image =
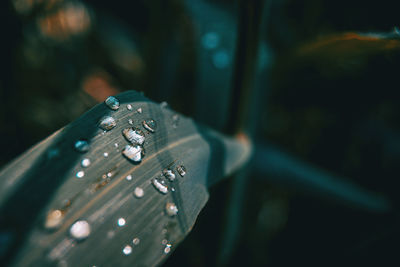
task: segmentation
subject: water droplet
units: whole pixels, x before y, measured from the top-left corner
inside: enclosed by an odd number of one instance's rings
[[[140,115],[142,112],[142,108],[138,108],[137,111]]]
[[[144,195],[144,190],[140,187],[136,187],[134,191],[134,194],[136,198],[142,198]]]
[[[127,110],[131,111],[132,109],[132,105],[130,104],[127,105]]]
[[[143,124],[142,122],[144,128],[149,131],[153,133],[155,132],[157,126],[155,121],[153,119],[149,119],[144,121],[143,120]]]
[[[116,126],[116,122],[114,118],[110,116],[105,116],[100,120],[99,125],[100,128],[106,131],[108,131],[112,129]]]
[[[107,175],[108,178],[111,178],[113,174],[111,173],[113,172],[108,172]]]
[[[140,239],[136,237],[137,238],[134,238],[132,242],[134,245],[138,245],[140,243]]]
[[[122,153],[125,157],[135,163],[140,163],[142,159],[144,156],[144,150],[141,146],[137,145],[136,146],[126,145]]]
[[[184,177],[186,174],[186,168],[182,165],[178,165],[176,169],[178,173],[179,173],[181,177]]]
[[[117,222],[118,226],[121,227],[125,225],[126,223],[125,219],[123,218],[119,218]]]
[[[91,163],[90,159],[86,158],[84,158],[81,162],[81,166],[85,168],[89,166]]]
[[[205,49],[209,50],[217,48],[220,42],[220,38],[218,34],[214,32],[209,32],[204,35],[203,34],[202,40],[202,44]]]
[[[160,107],[163,108],[167,108],[168,107],[168,103],[165,101],[164,101],[160,103]]]
[[[114,110],[118,110],[120,105],[119,100],[116,98],[112,96],[108,97],[105,101],[105,103],[110,109]]]
[[[119,146],[118,142],[117,144],[116,142],[114,145],[115,148],[118,148]]]
[[[126,175],[126,180],[130,181],[131,179],[132,181],[132,175],[128,175],[127,177]]]
[[[78,220],[71,226],[69,232],[72,237],[79,241],[86,239],[90,234],[90,226],[88,222],[84,220]]]
[[[178,114],[174,114],[172,117],[173,122],[172,126],[174,127],[172,128],[177,128],[179,123],[180,118]]]
[[[128,120],[128,124],[133,125],[133,121],[134,120],[130,119]]]
[[[153,180],[152,178],[152,183],[155,188],[161,193],[163,194],[167,194],[168,192],[168,187],[161,182],[156,178],[154,178]]]
[[[173,203],[167,203],[165,209],[166,207],[166,211],[167,215],[172,217],[178,214],[178,210],[177,206]]]
[[[173,181],[174,181],[176,176],[175,176],[174,172],[170,169],[164,169],[163,171],[163,175],[169,180],[172,182]]]
[[[88,151],[89,151],[90,145],[89,147],[89,143],[85,140],[79,140],[75,142],[74,146],[75,150],[79,152],[84,153]]]
[[[170,244],[166,244],[166,246],[164,250],[165,255],[166,254],[170,253],[172,245]]]
[[[76,173],[76,177],[79,178],[85,177],[83,176],[85,175],[84,171],[79,171]]]
[[[212,57],[212,61],[215,67],[219,69],[227,68],[230,63],[230,58],[228,53],[225,49],[221,49],[213,54]]]
[[[169,242],[168,241],[167,239],[163,239],[161,243],[164,245],[165,245]]]
[[[123,249],[123,253],[126,255],[128,255],[132,253],[132,247],[130,245],[126,245]]]
[[[143,132],[139,129],[134,127],[130,128],[127,128],[122,131],[123,135],[129,142],[133,144],[141,145],[143,144],[145,140],[145,136]]]
[[[104,152],[103,155],[104,157],[108,157],[110,155],[106,152]]]
[[[49,212],[46,218],[45,224],[45,228],[50,230],[53,229],[57,228],[61,225],[64,215],[62,211],[60,210],[53,210]]]

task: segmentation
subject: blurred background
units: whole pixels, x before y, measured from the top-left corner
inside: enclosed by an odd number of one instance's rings
[[[382,0],[378,2],[313,0],[240,0],[236,1],[220,0],[138,0],[134,1],[6,0],[0,9],[1,26],[0,117],[1,167],[45,137],[72,121],[106,97],[127,90],[142,91],[149,98],[159,102],[166,101],[170,107],[216,130],[230,134],[239,130],[252,137],[256,152],[249,165],[238,174],[215,185],[210,190],[210,200],[191,233],[164,264],[168,266],[224,266],[363,265],[400,266],[399,256],[398,169],[400,158],[400,95],[398,83],[400,59],[399,3],[395,1]]]

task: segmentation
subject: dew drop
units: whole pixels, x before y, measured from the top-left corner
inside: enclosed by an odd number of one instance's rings
[[[117,223],[119,227],[121,227],[125,225],[126,223],[125,219],[121,217],[121,218],[118,219]]]
[[[172,245],[170,244],[166,244],[166,246],[164,250],[165,255],[166,254],[170,253]]]
[[[122,152],[123,155],[128,159],[135,163],[140,163],[142,159],[144,156],[144,150],[141,146],[137,145],[136,146],[126,145]]]
[[[130,255],[132,252],[132,247],[130,245],[126,245],[123,249],[123,254],[128,255]]]
[[[81,166],[85,168],[89,166],[90,166],[91,162],[90,159],[86,158],[81,161]]]
[[[79,178],[85,177],[83,176],[85,175],[84,171],[79,171],[76,173],[76,177]]]
[[[156,122],[152,119],[148,119],[148,120],[143,121],[143,123],[142,123],[144,128],[150,132],[154,133],[157,127],[157,126]]]
[[[119,146],[118,142],[117,144],[116,142],[114,145],[115,148],[118,148]]]
[[[116,98],[112,96],[108,97],[105,101],[105,103],[110,109],[114,110],[118,110],[120,105],[119,100]]]
[[[104,151],[103,156],[107,158],[109,155],[106,151],[105,153]]]
[[[168,192],[168,187],[162,183],[156,178],[155,177],[152,181],[153,186],[161,193],[163,194],[167,194]]]
[[[89,147],[89,143],[85,140],[79,140],[75,142],[74,146],[75,150],[79,152],[84,153],[88,151],[89,151],[90,145]]]
[[[130,119],[128,120],[128,124],[133,125],[133,121],[134,120]]]
[[[127,128],[122,131],[123,135],[126,139],[128,141],[133,144],[141,145],[143,144],[145,140],[145,136],[143,132],[139,129],[134,127],[130,128]]]
[[[114,118],[110,116],[105,116],[100,120],[99,125],[100,128],[106,131],[108,131],[112,129],[116,126],[116,122]]]
[[[137,237],[133,239],[132,242],[134,245],[138,245],[140,243],[140,239]]]
[[[58,210],[53,210],[49,212],[46,218],[45,224],[45,228],[50,230],[58,228],[61,225],[64,215],[62,211],[57,209]]]
[[[131,181],[132,179],[132,175],[128,175],[127,177],[126,175],[126,180]]]
[[[90,226],[88,222],[84,220],[78,220],[71,226],[69,232],[72,237],[79,241],[86,239],[90,234]]]
[[[142,108],[138,108],[137,111],[137,113],[141,114],[142,112]]]
[[[142,198],[144,195],[144,190],[140,187],[136,187],[134,191],[134,194],[136,198]]]
[[[178,165],[176,169],[180,176],[183,177],[186,175],[186,168],[182,165]]]
[[[165,101],[164,101],[160,103],[160,107],[164,109],[168,107],[168,103]]]
[[[132,106],[133,105],[129,104],[125,107],[127,107],[127,110],[131,111],[132,110]]]
[[[165,208],[166,210],[167,215],[172,217],[177,215],[178,214],[178,210],[177,206],[173,203],[167,203]]]
[[[165,169],[163,170],[163,174],[168,180],[172,181],[171,182],[175,180],[176,177],[174,173],[171,169]]]

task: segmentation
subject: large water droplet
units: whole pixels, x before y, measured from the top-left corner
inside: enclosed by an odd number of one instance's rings
[[[85,177],[83,176],[85,175],[84,171],[79,171],[76,173],[76,177],[79,178]]]
[[[137,145],[136,146],[126,145],[122,153],[125,157],[135,163],[140,163],[142,159],[144,156],[144,150],[141,146]]]
[[[141,145],[143,144],[145,140],[145,136],[143,132],[139,129],[134,127],[130,128],[127,128],[122,131],[123,135],[129,142],[133,144]]]
[[[58,228],[61,224],[64,216],[63,212],[60,210],[53,210],[49,212],[46,218],[45,224],[45,228],[49,229],[50,230]]]
[[[143,122],[143,127],[147,130],[153,133],[154,133],[157,127],[157,126],[156,122],[152,119],[148,119],[144,121]]]
[[[130,255],[132,252],[132,247],[130,245],[126,245],[123,249],[123,254],[128,255]]]
[[[78,220],[71,226],[69,232],[72,237],[79,241],[86,239],[90,234],[91,228],[90,230],[90,226],[88,222],[84,220]]]
[[[163,175],[169,180],[172,182],[173,181],[174,181],[176,176],[175,176],[174,172],[170,169],[164,169],[163,171]]]
[[[110,116],[105,116],[100,120],[99,125],[100,128],[106,131],[108,131],[112,129],[116,126],[116,122],[114,118]]]
[[[176,169],[178,173],[179,173],[181,177],[184,177],[186,174],[186,168],[182,165],[178,165]]]
[[[167,194],[168,192],[168,187],[162,183],[159,179],[155,178],[152,181],[153,186],[161,193],[163,194]]]
[[[167,245],[166,243],[166,247],[164,249],[164,253],[166,254],[170,253],[172,245],[168,243]]]
[[[117,222],[118,226],[121,227],[125,225],[126,223],[125,219],[123,218],[119,218]]]
[[[110,109],[114,110],[118,110],[120,105],[119,100],[116,98],[112,96],[108,97],[105,101],[105,103]]]
[[[167,203],[165,208],[166,210],[167,215],[172,217],[173,216],[177,215],[178,211],[178,210],[177,206],[173,203]]]
[[[144,190],[140,187],[136,187],[134,191],[134,194],[136,198],[142,198],[144,195]]]
[[[85,140],[79,140],[75,142],[74,146],[75,150],[79,152],[84,153],[88,151],[89,151],[90,145],[89,147],[89,143]]]
[[[91,162],[90,159],[86,158],[84,158],[81,162],[81,166],[85,168],[89,166],[90,166]]]

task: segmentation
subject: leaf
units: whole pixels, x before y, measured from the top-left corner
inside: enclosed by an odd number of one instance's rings
[[[9,164],[0,174],[0,234],[2,245],[0,256],[3,262],[15,266],[38,266],[62,264],[70,266],[123,266],[127,265],[150,266],[160,264],[167,256],[190,231],[199,213],[208,200],[207,187],[233,172],[245,163],[249,157],[251,149],[248,143],[220,135],[161,105],[153,103],[140,94],[130,91],[116,96],[121,104],[118,110],[112,110],[103,103],[96,106],[81,117],[46,139]],[[122,135],[123,130],[135,126],[145,133],[144,156],[139,164],[132,162],[122,155],[123,148],[130,143]],[[71,226],[78,220],[85,220],[90,225],[90,233],[86,239],[80,241],[70,233]],[[106,115],[115,118],[116,127],[106,132],[99,128],[99,121]],[[87,153],[77,152],[74,148],[75,141],[86,139],[91,147]],[[162,194],[151,181],[155,178],[166,181],[160,186],[168,186],[168,193]],[[145,128],[142,121],[152,119],[157,123],[154,133]],[[175,173],[175,180],[170,181],[163,176],[163,170],[168,168]],[[140,199],[134,195],[136,187],[143,189],[144,195]],[[81,162],[85,158],[90,159],[90,165],[84,169]],[[187,172],[182,178],[179,174],[179,168],[184,168]],[[81,232],[88,232],[87,228],[78,227]],[[175,210],[174,203],[178,211],[176,216],[172,216]],[[133,125],[129,124],[129,120],[133,120]]]

